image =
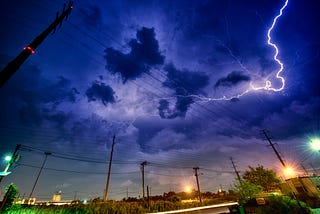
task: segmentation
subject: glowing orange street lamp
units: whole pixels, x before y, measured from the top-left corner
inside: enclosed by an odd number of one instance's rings
[[[185,185],[184,191],[187,193],[191,193],[192,191],[192,190],[191,186],[187,185],[186,187]]]
[[[294,169],[292,167],[288,166],[284,168],[284,174],[286,178],[290,178],[294,177],[296,173]]]

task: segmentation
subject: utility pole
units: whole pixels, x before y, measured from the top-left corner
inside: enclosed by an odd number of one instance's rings
[[[146,164],[147,166],[147,161],[143,161],[140,165],[141,165],[142,179],[142,187],[143,201],[145,197],[145,190],[144,185],[145,187],[144,182],[144,168]]]
[[[304,171],[307,177],[309,174],[307,170],[303,164],[302,163],[300,164]]]
[[[126,189],[126,195],[127,197],[126,198],[128,199],[128,194],[129,196],[128,190],[128,186]]]
[[[74,191],[74,202],[77,198],[77,191]]]
[[[271,140],[267,134],[265,130],[263,130],[263,133],[271,146],[275,153],[277,157],[281,163],[284,168],[286,168],[286,164],[285,163],[282,159],[280,155],[274,146],[274,145],[271,141]],[[302,213],[306,213],[305,212],[302,207],[300,203],[299,199],[295,193],[294,191],[290,192],[292,193],[294,197],[297,201],[298,205],[302,212]],[[290,188],[291,190],[291,187]]]
[[[20,156],[18,155],[17,154],[17,153],[21,146],[21,144],[17,144],[13,153],[10,160],[7,165],[4,171],[3,172],[4,174],[8,173],[9,168],[11,167],[14,162],[17,162]],[[1,183],[5,175],[4,175],[0,177],[0,183]]]
[[[263,133],[268,141],[270,145],[274,151],[277,157],[283,166],[285,168],[286,168],[286,164],[285,163],[282,159],[280,155],[274,146],[274,145],[271,141],[271,140],[267,134],[265,130],[263,130]]]
[[[47,156],[53,154],[49,152],[45,152],[44,155],[45,153],[45,158],[39,171],[38,175],[36,179],[33,187],[31,192],[29,196],[29,200],[31,198],[35,188],[37,184],[37,183],[42,171],[47,159]]]
[[[240,185],[242,185],[242,181],[238,171],[237,170],[232,157],[230,157],[231,162],[235,172],[237,176],[237,178],[239,181]]]
[[[314,165],[310,163],[310,165],[312,169],[314,174],[319,174],[318,170],[313,166]]]
[[[149,191],[149,187],[147,184],[147,195],[148,209],[150,206],[150,196]]]
[[[112,164],[113,154],[115,142],[115,136],[114,134],[113,139],[111,151],[109,163],[108,172],[106,184],[104,195],[104,202],[106,202],[108,198],[108,190],[110,178],[111,168]]]
[[[61,15],[57,14],[56,19],[40,34],[27,46],[26,46],[18,56],[10,62],[7,65],[1,72],[0,75],[0,88],[4,85],[6,81],[10,79],[11,77],[19,68],[25,61],[28,57],[34,53],[36,49],[46,38],[49,34],[53,32],[54,33],[58,25],[59,25],[60,28],[62,25],[63,20],[67,18],[71,12],[73,4],[73,3],[71,0],[68,5],[67,10],[66,8],[66,4],[64,4],[63,10]]]
[[[3,200],[2,198],[2,202],[0,206],[0,213],[2,213],[4,206],[9,198],[12,190],[14,189],[13,185],[9,185],[9,187],[6,193],[5,194]]]
[[[198,175],[199,177],[198,173],[199,167],[195,167],[193,168],[194,170],[196,179],[198,191],[199,198],[200,204],[202,202],[201,195],[200,187],[199,182]]]

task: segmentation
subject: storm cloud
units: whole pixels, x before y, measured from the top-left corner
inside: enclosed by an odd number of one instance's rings
[[[185,117],[187,111],[191,104],[194,103],[194,98],[189,95],[202,93],[202,89],[206,87],[209,83],[209,78],[206,74],[198,72],[194,72],[187,70],[179,70],[175,68],[173,64],[167,64],[164,69],[167,73],[167,78],[165,82],[163,82],[163,86],[174,90],[176,98],[176,102],[173,109],[170,108],[168,101],[164,99],[160,100],[158,108],[159,114],[162,118],[172,119],[178,117]]]
[[[89,89],[87,89],[86,94],[87,97],[89,102],[91,101],[95,101],[100,100],[105,106],[109,103],[115,103],[115,99],[114,95],[115,93],[112,88],[108,85],[103,84],[105,83],[100,83],[96,81],[95,81]]]
[[[86,25],[86,26],[90,27],[94,27],[99,29],[102,25],[103,21],[102,20],[102,13],[99,7],[95,5],[89,5],[85,8],[87,9],[80,9],[80,10],[83,15],[84,16],[83,21]]]
[[[214,86],[214,88],[223,87],[231,87],[237,85],[242,82],[245,82],[250,81],[251,78],[243,73],[242,71],[233,71],[230,73],[225,77],[221,78],[217,80]]]
[[[126,54],[114,49],[115,48],[110,47],[106,49],[106,57],[107,64],[106,68],[113,74],[118,73],[120,74],[122,78],[124,83],[128,80],[135,79],[139,77],[144,73],[148,73],[152,66],[161,65],[164,63],[164,56],[160,53],[158,41],[156,40],[156,36],[153,28],[148,28],[144,27],[136,32],[136,39],[131,39],[128,44],[131,49],[130,53]]]

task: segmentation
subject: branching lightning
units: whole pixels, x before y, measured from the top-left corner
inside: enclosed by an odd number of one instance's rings
[[[273,58],[279,65],[280,67],[276,74],[276,78],[280,80],[282,84],[280,88],[273,88],[271,82],[272,81],[266,80],[265,82],[265,86],[259,87],[255,87],[251,84],[252,89],[255,90],[260,90],[262,89],[267,90],[271,90],[277,92],[283,90],[285,86],[285,81],[284,77],[281,76],[281,74],[284,68],[284,66],[283,64],[278,58],[279,51],[277,46],[276,45],[276,44],[271,41],[271,33],[274,28],[279,17],[281,17],[283,13],[283,11],[287,5],[288,4],[288,0],[286,0],[284,4],[280,10],[278,15],[273,19],[273,22],[271,26],[268,31],[267,35],[268,41],[267,39],[268,45],[269,45],[273,47],[275,51]]]
[[[282,16],[283,12],[283,10],[287,7],[288,3],[289,0],[286,0],[284,4],[279,11],[278,15],[274,17],[272,24],[269,28],[267,32],[267,44],[273,48],[275,52],[273,56],[273,60],[279,65],[279,69],[277,71],[275,76],[276,78],[277,79],[281,81],[281,85],[279,88],[275,88],[272,86],[272,82],[268,79],[264,81],[264,85],[260,86],[255,86],[251,81],[250,86],[250,87],[241,93],[236,95],[230,96],[224,96],[216,98],[210,98],[198,95],[190,95],[193,97],[201,100],[206,102],[211,101],[231,100],[239,98],[253,91],[257,91],[262,90],[278,92],[283,90],[285,86],[285,80],[283,76],[280,74],[283,72],[284,66],[283,64],[278,57],[279,53],[279,50],[277,46],[272,40],[271,34],[273,30],[277,23],[278,19]],[[233,58],[235,58],[240,65],[244,70],[248,71],[246,67],[241,63],[231,51],[230,49],[224,46],[229,52]]]

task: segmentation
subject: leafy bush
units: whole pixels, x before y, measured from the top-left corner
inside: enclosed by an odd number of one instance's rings
[[[1,204],[1,208],[0,212],[8,212],[10,210],[13,203],[18,193],[18,188],[12,183],[6,187],[6,193]]]
[[[105,203],[97,200],[92,201],[88,204],[74,204],[59,206],[52,205],[48,206],[42,205],[43,206],[31,205],[22,205],[16,206],[13,210],[13,206],[7,214],[70,214],[97,214],[101,213],[106,214],[141,214],[151,212],[157,212],[190,208],[200,206],[213,204],[217,202],[216,200],[205,200],[201,203],[197,202],[188,203],[184,203],[174,200],[172,201],[167,201],[163,200],[155,201],[150,201],[149,205],[144,201],[136,202],[114,201],[109,201]],[[218,202],[221,202],[220,199]]]
[[[262,192],[261,187],[258,185],[254,184],[249,181],[244,181],[241,183],[236,185],[235,188],[236,188],[235,191],[237,192],[238,196],[238,200],[240,204],[242,204],[246,203],[251,200],[255,198],[257,194]]]
[[[312,213],[311,208],[306,205],[306,203],[302,202],[298,202],[288,196],[278,196],[272,195],[274,196],[269,196],[267,199],[267,204],[259,209],[259,214],[270,214],[268,213],[279,214],[287,213],[294,214],[299,214],[303,213],[305,214]]]

